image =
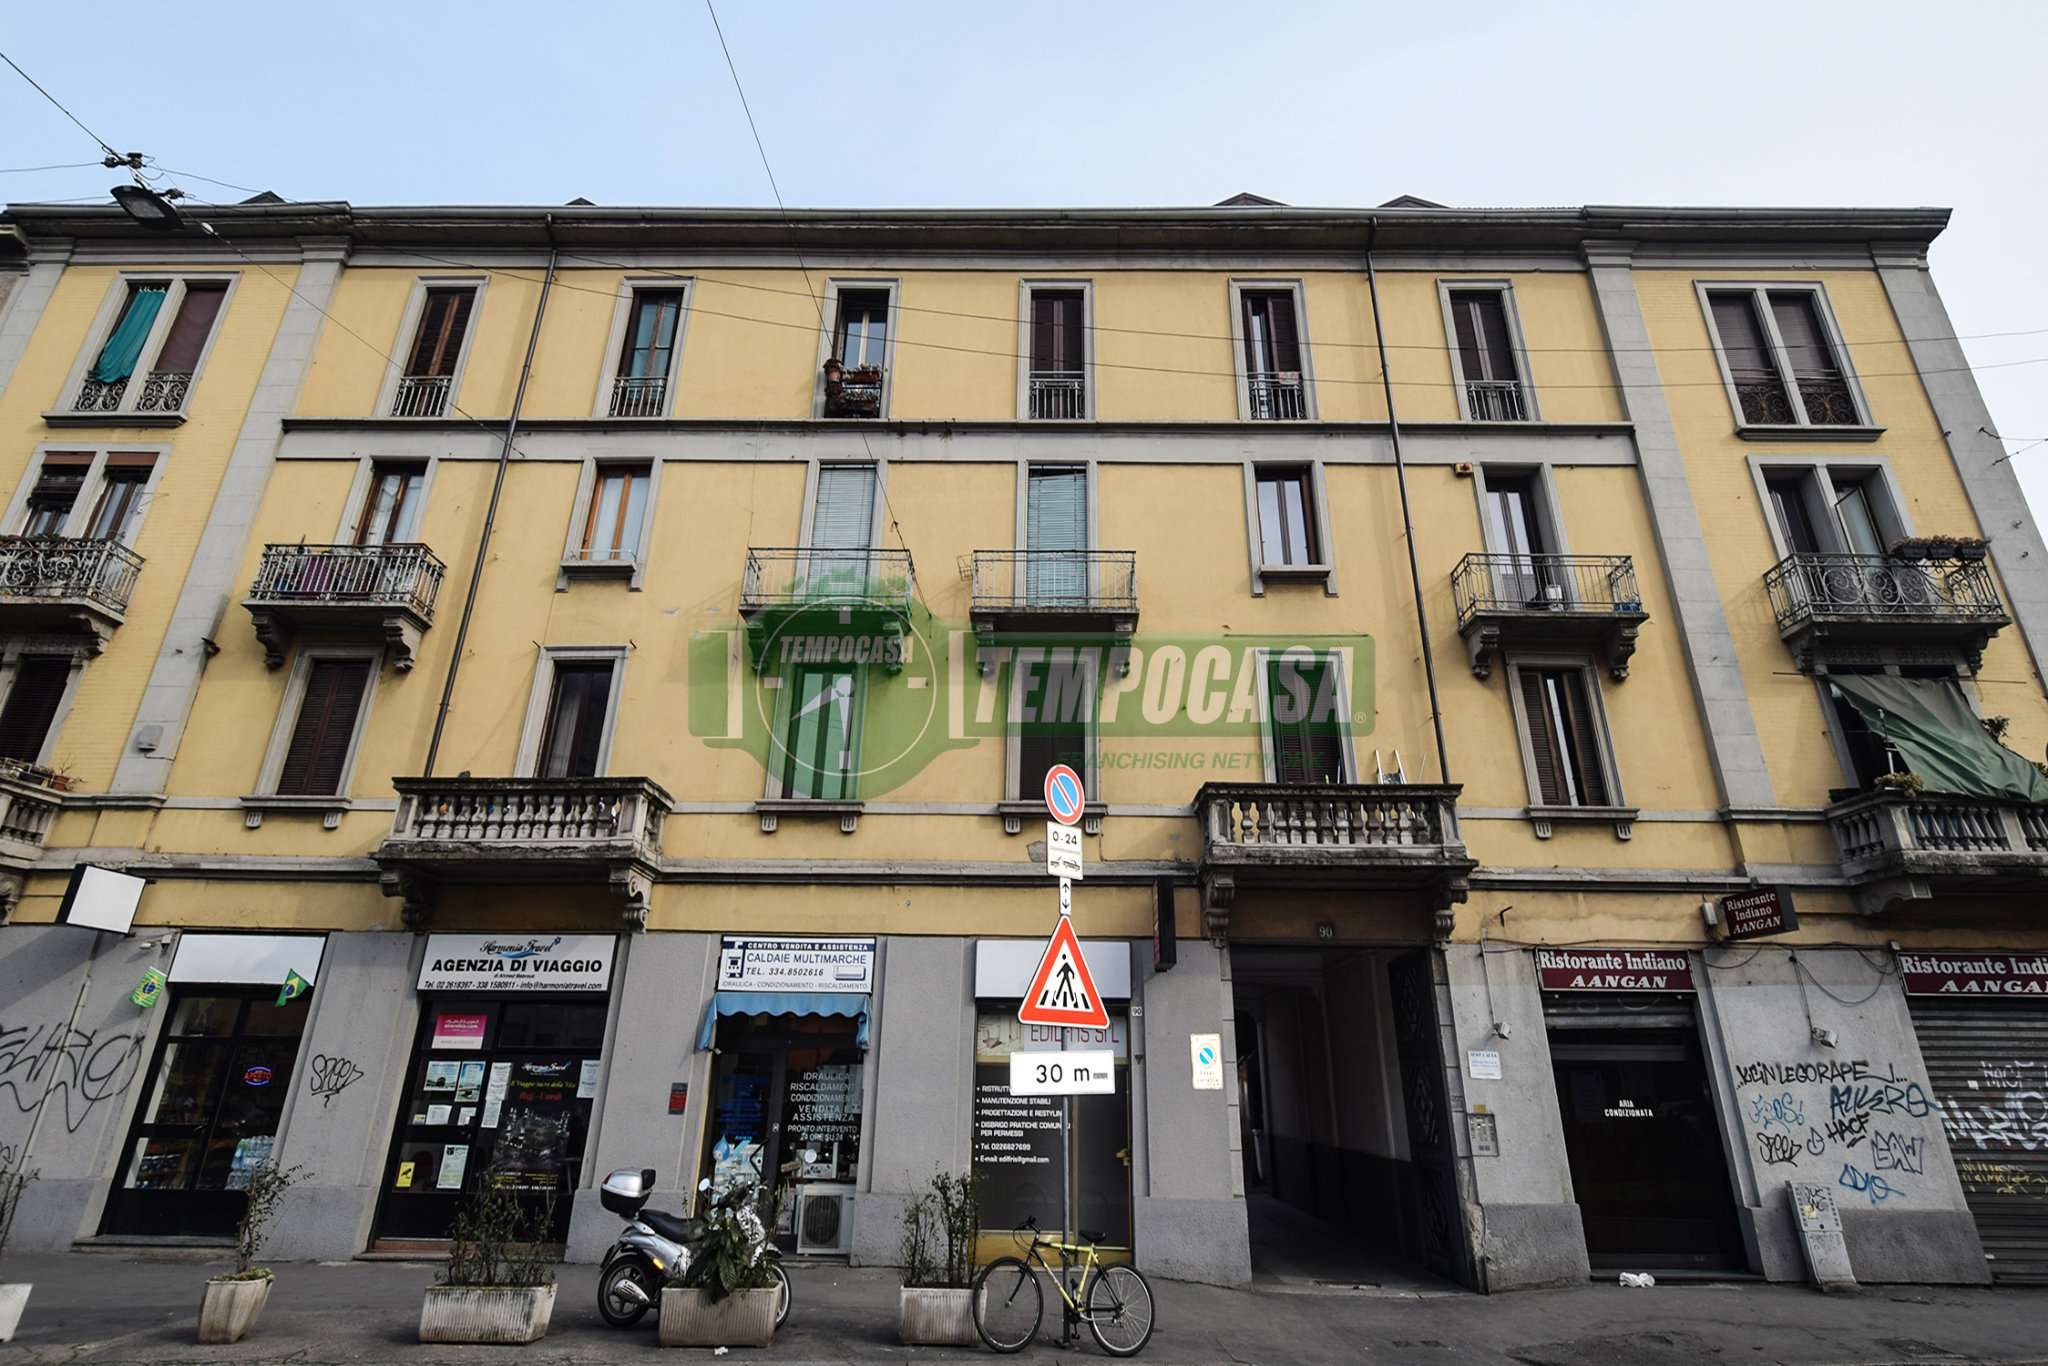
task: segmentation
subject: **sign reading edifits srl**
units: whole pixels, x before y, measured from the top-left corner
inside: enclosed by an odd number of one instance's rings
[[[1694,986],[1689,960],[1683,953],[1643,950],[1593,950],[1537,949],[1536,954],[1540,985],[1545,990],[1691,992]]]
[[[1981,953],[1902,953],[1897,956],[1905,991],[1907,995],[2048,997],[2048,955],[2022,955]]]

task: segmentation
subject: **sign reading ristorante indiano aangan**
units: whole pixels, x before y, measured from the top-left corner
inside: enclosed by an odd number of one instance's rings
[[[1695,989],[1688,957],[1680,952],[1619,949],[1536,949],[1540,986],[1545,990],[1688,992]]]
[[[2048,997],[2048,955],[1980,952],[1972,953],[1899,953],[1898,962],[1906,995],[1943,995]]]

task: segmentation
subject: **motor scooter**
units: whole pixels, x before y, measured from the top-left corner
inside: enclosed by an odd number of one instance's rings
[[[600,1189],[602,1207],[630,1221],[601,1260],[597,1302],[602,1317],[613,1327],[631,1327],[655,1306],[672,1269],[679,1278],[706,1233],[706,1220],[645,1209],[657,1180],[654,1169],[619,1169],[607,1176]],[[775,1326],[781,1327],[789,1315],[792,1297],[789,1281],[781,1265],[779,1249],[770,1241],[766,1248],[769,1270],[779,1291]],[[730,1208],[751,1194],[753,1187],[739,1183],[711,1203],[711,1208]],[[713,1185],[707,1178],[698,1184],[700,1194],[709,1192]]]

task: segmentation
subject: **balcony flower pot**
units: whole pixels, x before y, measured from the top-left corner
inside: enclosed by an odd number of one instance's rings
[[[556,1296],[556,1284],[504,1287],[436,1285],[425,1290],[418,1334],[421,1343],[525,1344],[537,1341],[547,1333]]]
[[[266,1269],[233,1276],[217,1277],[206,1282],[198,1323],[197,1340],[203,1344],[229,1344],[241,1341],[253,1327],[274,1286],[274,1275]]]
[[[1956,540],[1953,550],[1953,556],[1956,560],[1964,562],[1977,562],[1985,559],[1988,552],[1988,541],[1972,538],[1965,538]]]
[[[658,1324],[660,1347],[768,1347],[773,1340],[780,1289],[776,1287],[735,1291],[715,1301],[705,1289],[670,1286],[662,1291]]]
[[[899,1339],[904,1345],[959,1346],[973,1347],[979,1343],[973,1312],[974,1289],[969,1288],[903,1286],[900,1291],[898,1325]]]

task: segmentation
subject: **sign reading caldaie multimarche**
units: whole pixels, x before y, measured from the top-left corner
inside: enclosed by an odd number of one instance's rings
[[[610,935],[430,934],[418,982],[419,990],[602,992],[608,990],[616,938]]]
[[[1689,958],[1681,952],[1620,949],[1540,949],[1535,950],[1540,984],[1543,990],[1687,992],[1695,990]]]
[[[872,991],[876,942],[873,938],[834,939],[793,937],[729,936],[722,939],[717,989],[749,991],[805,991],[867,993]]]
[[[1905,993],[1914,996],[2048,997],[2048,955],[1989,952],[1959,953],[1901,953],[1897,956]]]
[[[1721,897],[1719,904],[1721,922],[1729,939],[1742,940],[1787,932],[1798,928],[1798,920],[1789,889],[1771,887]]]

